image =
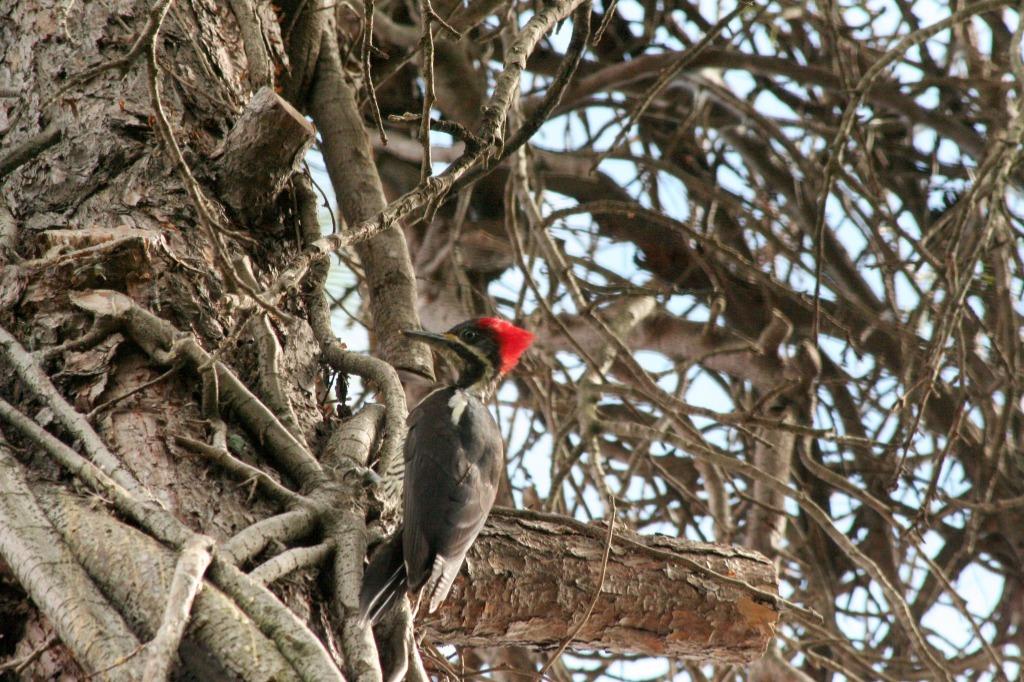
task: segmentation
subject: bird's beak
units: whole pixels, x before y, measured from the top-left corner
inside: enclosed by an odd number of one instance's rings
[[[452,338],[448,335],[416,330],[403,330],[403,334],[408,337],[422,341],[430,345],[446,348],[450,347],[452,343]]]

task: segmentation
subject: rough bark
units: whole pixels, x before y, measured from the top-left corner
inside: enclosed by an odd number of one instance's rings
[[[555,649],[573,632],[570,648],[624,653],[629,652],[686,659],[747,663],[761,656],[775,633],[780,607],[773,599],[777,581],[773,565],[760,554],[733,547],[681,541],[665,537],[644,537],[628,531],[614,532],[604,581],[600,581],[606,529],[569,522],[556,516],[496,509],[470,553],[466,569],[453,586],[452,598],[436,614],[421,621],[432,641],[468,646],[486,646],[497,641],[537,648]],[[593,612],[577,632],[578,622],[596,596]]]

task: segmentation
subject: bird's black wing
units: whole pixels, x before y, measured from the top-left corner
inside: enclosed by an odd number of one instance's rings
[[[413,592],[429,582],[430,602],[433,607],[444,598],[471,545],[482,528],[495,499],[503,460],[503,448],[500,431],[487,409],[480,400],[458,389],[449,388],[432,393],[410,413],[410,430],[405,452],[405,471],[403,547],[409,587]],[[454,395],[456,405],[465,400],[456,425],[451,404]]]

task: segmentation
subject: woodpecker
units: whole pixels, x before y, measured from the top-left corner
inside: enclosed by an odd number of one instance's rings
[[[434,390],[408,414],[409,431],[404,450],[405,469],[402,526],[376,550],[365,572],[360,595],[360,618],[375,623],[390,604],[404,592],[417,596],[414,614],[424,596],[431,614],[446,597],[473,542],[481,530],[494,503],[504,461],[504,447],[497,424],[484,403],[502,377],[513,368],[533,340],[533,334],[506,321],[488,317],[462,322],[443,334],[405,330],[404,335],[428,343],[451,363],[459,375],[454,384]]]

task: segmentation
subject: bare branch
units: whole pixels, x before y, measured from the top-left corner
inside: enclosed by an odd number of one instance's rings
[[[167,599],[167,605],[158,631],[148,645],[149,657],[143,672],[144,679],[159,682],[168,678],[187,623],[189,618],[195,596],[201,588],[203,575],[212,558],[211,551],[215,542],[210,538],[197,535],[184,546],[178,558]]]

